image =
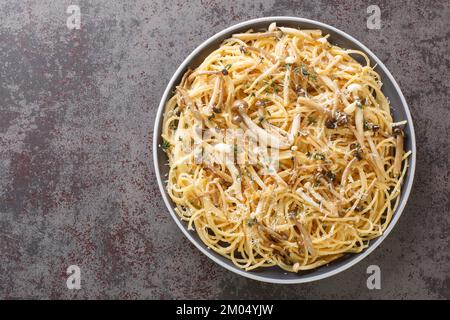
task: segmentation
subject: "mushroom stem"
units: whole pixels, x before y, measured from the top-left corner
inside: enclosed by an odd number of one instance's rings
[[[235,38],[245,41],[263,38],[268,37],[277,37],[281,35],[281,32],[277,31],[271,31],[273,32],[255,33],[249,33],[233,34],[232,37]]]
[[[375,145],[370,135],[367,140],[368,140],[370,148],[372,153],[371,156],[376,167],[377,167],[380,174],[380,178],[379,176],[380,181],[384,181],[385,178],[387,178],[386,173],[384,169],[384,165],[379,154]]]
[[[221,97],[222,99],[222,77],[217,77],[214,84],[214,87],[212,95],[208,105],[205,109],[205,113],[208,117],[209,116],[213,113],[215,107],[218,111],[221,107],[222,103]]]
[[[184,106],[191,110],[196,119],[200,121],[202,120],[202,118],[199,111],[186,90],[180,86],[175,87],[179,96],[177,98],[177,103],[179,103],[180,110],[183,111],[184,107]]]
[[[325,108],[319,104],[312,100],[308,98],[303,97],[299,97],[297,100],[297,102],[314,108],[315,109],[320,112],[328,115],[329,116],[333,116],[333,112],[330,110]]]
[[[186,88],[188,84],[190,79],[189,80],[191,73],[192,75],[193,71],[192,69],[188,69],[188,71],[184,74],[180,83],[180,87],[185,88]]]
[[[250,117],[245,113],[243,111],[239,111],[242,118],[244,122],[251,131],[257,136],[258,140],[273,148],[280,149],[286,149],[290,148],[291,144],[287,139],[286,141],[282,140],[275,136],[270,134],[265,130],[254,123]]]
[[[355,111],[355,125],[359,136],[363,139],[364,135],[364,116],[363,111],[361,108],[357,108]]]
[[[287,237],[285,236],[286,235],[280,234],[270,228],[267,227],[260,223],[259,222],[258,227],[260,230],[265,232],[271,236],[271,237],[279,242],[283,242],[283,241],[287,240]]]
[[[285,27],[279,27],[279,28],[283,33],[295,36],[297,36],[311,40],[313,40],[312,39],[311,35],[303,31],[297,29]]]
[[[246,49],[256,52],[260,54],[265,58],[274,63],[276,62],[276,60],[273,56],[273,55],[266,51],[266,50],[259,48],[251,46],[247,46]]]
[[[404,141],[403,132],[400,133],[396,135],[396,150],[394,162],[394,166],[393,173],[396,178],[400,175],[401,169],[402,160],[404,152]]]
[[[224,71],[223,70],[215,71],[208,70],[204,70],[202,71],[198,71],[197,70],[196,75],[224,75]]]
[[[304,227],[297,219],[293,219],[296,226],[299,230],[302,238],[303,238],[303,242],[311,256],[316,256],[316,252],[313,246],[313,244],[310,236]]]
[[[289,134],[289,141],[292,143],[294,143],[295,137],[300,128],[301,116],[302,115],[298,114],[294,117],[294,120],[293,120]]]
[[[285,75],[284,79],[283,96],[283,104],[286,108],[289,103],[289,96],[290,78],[290,67],[286,67]]]
[[[350,169],[353,164],[353,163],[357,161],[357,158],[353,158],[347,165],[342,175],[341,181],[341,185],[344,186],[346,182],[348,176],[350,172]]]

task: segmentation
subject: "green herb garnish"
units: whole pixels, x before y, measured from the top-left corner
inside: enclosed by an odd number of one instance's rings
[[[176,120],[175,120],[172,122],[171,122],[169,127],[174,130],[177,129],[179,121],[177,118]]]
[[[308,121],[308,125],[311,125],[316,124],[317,120],[313,117],[312,116],[308,116],[307,121]]]
[[[300,66],[302,67],[298,67],[294,69],[294,72],[297,74],[301,74],[301,75],[309,80],[315,81],[317,80],[317,76],[314,72],[309,69],[304,65]]]
[[[363,126],[364,126],[364,130],[370,130],[374,132],[378,131],[380,128],[380,126],[378,125],[376,125],[372,123],[365,120]]]
[[[257,222],[256,218],[249,218],[247,224],[250,228],[251,227],[256,223],[257,223]]]
[[[171,147],[171,145],[167,140],[163,139],[163,141],[161,145],[161,148],[164,150],[166,150]]]
[[[307,77],[311,75],[310,74],[309,71],[304,67],[306,66],[301,66],[300,71],[301,69],[301,74],[302,72],[303,76]]]
[[[336,174],[331,171],[327,171],[325,174],[325,176],[329,181],[333,182],[336,178]]]
[[[325,155],[322,153],[315,153],[314,155],[314,159],[317,160],[325,160]]]

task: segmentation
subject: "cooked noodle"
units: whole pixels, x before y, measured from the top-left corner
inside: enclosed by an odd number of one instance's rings
[[[185,74],[174,95],[166,105],[163,128],[163,147],[168,155],[170,170],[167,179],[167,190],[176,206],[176,212],[199,236],[207,246],[246,270],[277,265],[285,270],[294,272],[315,268],[328,263],[347,253],[358,253],[368,246],[369,240],[379,237],[387,227],[397,206],[410,152],[403,151],[403,123],[393,123],[389,102],[381,90],[381,79],[370,64],[369,58],[361,51],[343,49],[330,44],[320,30],[301,30],[279,27],[272,23],[267,31],[236,34],[208,56],[198,68]],[[203,132],[215,128],[221,131],[239,129],[260,141],[259,148],[252,148],[243,142],[248,139],[229,140],[219,133],[205,137]],[[198,150],[220,158],[233,159],[213,162],[198,161]],[[263,154],[276,153],[276,165],[263,160]],[[360,55],[365,66],[354,59]]]

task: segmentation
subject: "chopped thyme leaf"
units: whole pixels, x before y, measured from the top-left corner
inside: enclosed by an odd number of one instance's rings
[[[256,218],[249,218],[247,224],[250,228],[251,227],[257,222]]]
[[[310,74],[307,69],[303,66],[301,66],[301,72],[304,76],[308,77]]]
[[[163,139],[163,141],[161,145],[161,148],[164,150],[166,150],[171,147],[171,145],[167,140]]]
[[[314,72],[310,70],[304,65],[300,66],[302,67],[298,67],[294,69],[294,72],[297,74],[301,74],[301,75],[309,80],[315,81],[317,80],[317,76]]]
[[[364,120],[363,126],[364,130],[370,130],[370,123],[366,120]]]
[[[322,153],[318,153],[320,152],[314,154],[314,159],[317,160],[325,160],[325,155]]]
[[[370,130],[374,132],[377,132],[380,128],[380,126],[378,125],[376,125],[372,123],[365,120],[363,126],[365,131],[366,130]]]
[[[169,128],[170,126],[170,129],[176,130],[178,126],[179,120],[177,119],[175,120],[172,122],[171,121]]]
[[[316,124],[317,120],[313,117],[312,116],[308,116],[307,121],[308,121],[308,125],[311,125]]]

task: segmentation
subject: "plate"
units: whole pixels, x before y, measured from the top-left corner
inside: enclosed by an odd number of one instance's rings
[[[160,102],[156,117],[153,135],[153,156],[155,171],[162,197],[169,212],[182,232],[204,254],[219,265],[239,275],[256,280],[273,283],[286,284],[304,283],[323,279],[339,273],[351,267],[366,257],[377,248],[393,229],[405,207],[412,187],[414,177],[416,160],[416,143],[413,124],[409,109],[405,99],[398,85],[392,75],[384,65],[369,49],[356,39],[342,31],[329,25],[315,21],[302,18],[281,16],[260,18],[243,22],[230,27],[216,34],[198,46],[183,62],[178,68],[168,83]],[[383,83],[382,91],[390,102],[392,115],[395,122],[407,120],[407,124],[404,129],[405,135],[404,150],[411,150],[412,154],[409,158],[409,165],[402,188],[399,204],[389,225],[383,235],[371,241],[366,249],[360,253],[354,254],[348,254],[324,266],[312,270],[295,273],[289,273],[278,267],[262,268],[252,271],[246,271],[237,267],[228,259],[207,248],[195,231],[187,231],[187,224],[178,217],[174,210],[175,205],[167,194],[165,183],[165,178],[168,172],[168,159],[164,151],[159,147],[162,142],[161,133],[165,104],[172,95],[176,86],[180,81],[187,68],[196,68],[213,51],[219,47],[223,40],[229,38],[232,34],[244,32],[250,29],[257,31],[261,29],[267,29],[271,22],[276,22],[278,26],[282,26],[305,29],[321,29],[323,33],[330,35],[329,42],[342,48],[359,50],[365,52],[371,61],[371,65],[376,65],[375,71],[379,74]]]

